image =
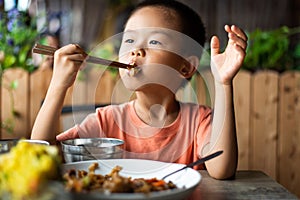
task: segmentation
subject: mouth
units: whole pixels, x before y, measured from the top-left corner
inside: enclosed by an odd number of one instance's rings
[[[139,73],[141,71],[141,67],[139,67],[139,65],[134,61],[132,61],[128,64],[131,65],[132,65],[132,67],[127,69],[127,72],[128,76],[132,77]]]
[[[132,77],[138,74],[141,70],[141,68],[137,66],[134,67],[129,69],[127,69],[127,72],[128,76]]]

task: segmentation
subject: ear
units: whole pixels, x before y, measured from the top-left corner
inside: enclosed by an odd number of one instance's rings
[[[183,67],[181,68],[180,73],[186,78],[191,78],[197,69],[197,68],[199,64],[199,58],[196,56],[190,56],[184,59]]]

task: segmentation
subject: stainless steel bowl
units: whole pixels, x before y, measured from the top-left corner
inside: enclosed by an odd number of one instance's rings
[[[123,140],[112,138],[79,138],[81,139],[76,139],[66,140],[61,142],[63,155],[65,160],[65,162],[69,163],[70,162],[74,162],[88,160],[103,159],[122,158],[123,154],[122,145],[123,147],[124,142]]]

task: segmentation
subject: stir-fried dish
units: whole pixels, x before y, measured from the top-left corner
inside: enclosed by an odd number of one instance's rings
[[[147,179],[143,178],[138,178],[134,179],[130,177],[124,177],[119,174],[122,168],[119,166],[114,167],[110,173],[105,175],[97,174],[96,175],[95,170],[99,167],[97,163],[92,163],[87,171],[83,170],[77,170],[72,169],[65,173],[63,177],[65,181],[65,188],[70,191],[78,192],[97,191],[109,193],[147,193],[157,191],[168,190],[178,188],[171,181],[167,182],[160,180],[156,178]]]

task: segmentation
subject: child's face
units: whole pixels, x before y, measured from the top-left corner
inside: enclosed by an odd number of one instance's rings
[[[180,28],[177,22],[178,15],[166,15],[160,8],[152,7],[145,7],[135,12],[129,19],[126,25],[119,54],[119,59],[121,62],[133,64],[138,66],[135,74],[133,76],[127,69],[120,69],[120,74],[126,87],[133,90],[140,89],[143,85],[151,83],[157,83],[157,85],[162,85],[175,91],[180,84],[183,77],[179,73],[184,61],[180,55],[179,57],[180,45],[179,32]]]

